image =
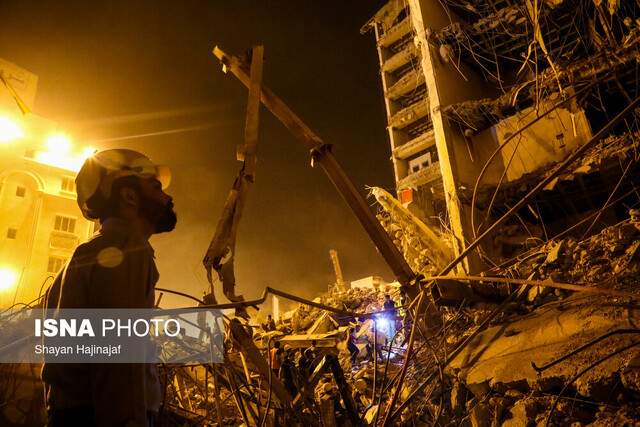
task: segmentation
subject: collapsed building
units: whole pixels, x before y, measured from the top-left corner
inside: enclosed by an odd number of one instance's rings
[[[399,200],[418,209],[432,229],[450,234],[456,256],[577,148],[581,147],[637,96],[638,5],[633,2],[567,1],[446,1],[391,1],[362,29],[375,31],[387,114],[393,164]],[[631,116],[611,129],[502,226],[480,244],[480,250],[461,264],[470,275],[484,270],[491,263],[508,257],[551,237],[602,208],[615,188],[614,199],[628,193],[636,176],[633,150],[636,130]],[[601,213],[593,228],[584,223],[577,232],[595,232],[628,217],[623,200]],[[636,201],[629,195],[627,206]]]
[[[639,4],[633,2],[601,1],[408,1],[389,1],[361,30],[374,32],[380,63],[397,196],[405,211],[379,190],[371,191],[384,208],[378,216],[416,271],[428,276],[498,276],[494,281],[477,277],[478,281],[438,279],[428,282],[433,302],[455,318],[467,307],[473,339],[442,342],[441,381],[449,373],[449,394],[429,411],[423,420],[488,425],[570,424],[617,425],[637,419],[633,402],[638,398],[634,372],[638,357],[628,350],[637,344],[637,306],[633,297],[576,297],[568,285],[636,293],[638,195],[634,187],[638,179],[637,128]],[[435,235],[451,250],[430,243]],[[411,399],[420,394],[415,386],[407,386]],[[543,370],[531,368],[558,359]],[[562,402],[567,389],[575,396]],[[530,286],[536,281],[548,282],[548,286]]]

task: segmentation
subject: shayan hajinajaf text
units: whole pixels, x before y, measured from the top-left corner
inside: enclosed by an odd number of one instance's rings
[[[74,354],[90,356],[99,355],[104,355],[108,356],[121,354],[121,345],[105,345],[107,346],[89,345],[63,346],[48,346],[39,344],[34,347],[35,354],[41,354],[57,356],[62,355],[69,355]]]

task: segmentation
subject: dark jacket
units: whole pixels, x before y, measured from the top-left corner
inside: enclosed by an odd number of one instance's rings
[[[159,276],[155,265],[153,249],[142,235],[124,221],[116,218],[111,218],[105,221],[100,231],[87,242],[77,247],[67,266],[56,278],[47,298],[47,308],[154,308],[154,289]],[[42,373],[43,380],[50,389],[49,402],[53,410],[60,410],[87,405],[92,405],[98,426],[129,425],[146,425],[147,412],[158,412],[161,400],[156,364],[57,364],[45,363]]]

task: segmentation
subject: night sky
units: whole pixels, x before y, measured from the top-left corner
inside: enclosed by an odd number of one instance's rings
[[[58,121],[61,131],[70,133],[78,147],[129,148],[145,153],[157,163],[171,166],[174,179],[167,192],[173,196],[179,221],[175,232],[152,237],[161,278],[158,285],[199,296],[207,286],[202,260],[239,167],[234,150],[243,140],[247,90],[232,74],[223,74],[218,60],[211,52],[216,44],[230,54],[241,54],[250,46],[261,44],[266,48],[263,82],[324,140],[333,143],[335,156],[364,195],[368,186],[394,187],[374,35],[359,35],[360,27],[383,5],[385,1],[344,0],[328,1],[94,1],[0,1],[0,56],[40,76],[33,113]],[[264,106],[261,110],[256,182],[250,190],[237,238],[236,271],[239,290],[248,300],[259,296],[267,285],[305,297],[315,297],[336,279],[328,250],[337,249],[346,281],[376,274],[393,281],[390,269],[320,167],[311,168],[309,155],[304,148]],[[191,305],[187,299],[164,297],[162,306]],[[225,301],[218,282],[216,292],[219,302]]]

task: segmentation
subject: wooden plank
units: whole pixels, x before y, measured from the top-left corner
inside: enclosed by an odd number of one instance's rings
[[[252,51],[251,71],[245,128],[245,135],[242,156],[245,163],[245,175],[253,177],[255,173],[256,157],[258,136],[260,97],[262,81],[263,59],[263,55],[264,51],[263,46],[256,46]]]
[[[310,152],[314,160],[320,163],[324,170],[363,226],[382,255],[391,268],[398,281],[406,286],[407,293],[412,298],[417,297],[418,291],[409,285],[415,274],[379,222],[366,201],[358,191],[337,161],[330,150],[330,145],[324,142],[312,132],[310,128],[295,115],[284,102],[263,85],[262,87],[261,100],[289,130]],[[216,46],[213,52],[230,71],[246,86],[250,86],[250,78],[246,71],[246,67],[238,58],[226,54]]]

